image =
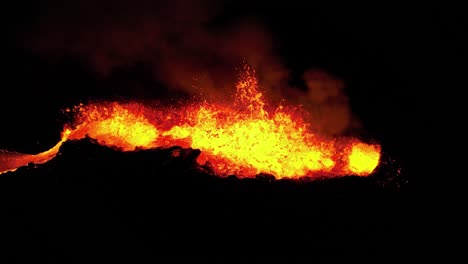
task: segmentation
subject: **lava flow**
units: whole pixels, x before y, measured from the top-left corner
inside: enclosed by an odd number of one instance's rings
[[[87,136],[94,139],[99,143],[123,151],[134,151],[138,149],[150,149],[160,147],[180,146],[186,148],[200,149],[202,153],[196,161],[201,165],[207,165],[219,176],[236,175],[242,177],[251,177],[261,173],[271,174],[279,178],[287,177],[296,178],[304,176],[324,176],[331,177],[351,175],[366,176],[371,174],[379,164],[381,147],[377,144],[367,144],[355,138],[330,138],[318,135],[310,131],[308,122],[298,113],[297,108],[280,106],[273,108],[269,107],[258,88],[258,84],[254,70],[245,65],[236,87],[234,102],[230,105],[206,102],[187,104],[176,109],[170,109],[145,105],[138,103],[99,102],[86,105],[82,104],[67,110],[75,116],[72,124],[66,126],[60,142],[50,150],[36,155],[29,155],[7,152],[0,152],[0,173],[13,170],[30,163],[43,163],[51,159],[57,154],[61,144],[67,140],[78,140]]]

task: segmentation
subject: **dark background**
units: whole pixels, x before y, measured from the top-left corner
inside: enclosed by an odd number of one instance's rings
[[[362,120],[364,129],[397,155],[406,155],[418,141],[423,141],[439,120],[435,109],[445,95],[456,94],[457,88],[449,83],[461,72],[456,61],[462,62],[462,56],[465,52],[462,42],[463,28],[462,13],[453,7],[407,5],[399,6],[310,3],[266,4],[254,1],[234,1],[225,3],[214,19],[214,23],[221,24],[254,16],[271,34],[275,51],[291,73],[291,82],[297,82],[298,76],[307,68],[314,67],[326,70],[344,81],[353,112]],[[68,53],[57,58],[33,50],[27,44],[38,30],[35,24],[51,15],[72,13],[73,7],[67,8],[52,1],[26,2],[16,4],[8,3],[4,10],[7,28],[2,45],[4,67],[1,110],[5,136],[0,140],[0,146],[22,152],[35,153],[47,149],[57,141],[62,127],[61,110],[89,98],[105,98],[130,95],[129,88],[121,83],[135,83],[149,87],[157,85],[152,72],[143,66],[130,65],[103,78],[74,54]],[[162,92],[153,96],[169,96]],[[105,9],[101,11],[105,17]]]
[[[91,171],[80,171],[83,179],[78,181],[79,173],[66,173],[66,162],[49,173],[28,171],[8,176],[3,185],[24,195],[20,201],[5,200],[13,229],[22,235],[13,244],[20,259],[53,261],[86,259],[93,254],[109,259],[137,255],[158,260],[152,249],[175,250],[177,256],[194,249],[208,254],[221,248],[234,257],[248,250],[266,254],[282,252],[339,257],[349,244],[354,256],[377,256],[380,261],[412,255],[416,250],[408,241],[414,234],[408,187],[403,194],[383,189],[383,193],[362,183],[335,183],[326,188],[309,185],[302,187],[260,187],[247,183],[236,189],[232,183],[213,183],[206,179],[190,182],[183,173],[173,173],[179,180],[142,180],[146,174],[154,176],[154,171],[133,173],[129,164],[123,166],[118,178],[112,181],[105,172],[113,167],[108,164],[99,170],[86,162],[83,167]],[[432,161],[426,153],[444,143],[435,141],[432,131],[450,122],[443,114],[444,104],[450,104],[462,86],[458,81],[466,52],[462,39],[465,29],[462,8],[431,5],[361,5],[312,2],[306,3],[289,2],[268,4],[252,1],[227,2],[216,23],[253,15],[266,25],[273,37],[276,50],[292,73],[292,82],[296,82],[294,76],[311,67],[323,68],[345,81],[353,112],[360,118],[367,133],[381,142],[384,149],[403,169],[410,185],[432,168],[420,166]],[[1,130],[0,147],[30,153],[46,150],[58,141],[63,122],[60,110],[86,99],[128,95],[125,88],[111,88],[127,79],[137,80],[147,86],[156,83],[144,68],[135,67],[111,75],[103,79],[72,55],[58,60],[48,58],[25,47],[23,37],[29,34],[37,21],[55,7],[54,2],[18,1],[7,5],[3,9],[6,28],[2,44],[2,81],[0,109]],[[259,225],[276,218],[291,226],[298,221],[303,225],[308,225],[300,217],[316,219],[312,227],[291,229],[269,223],[258,229],[245,223],[251,221]],[[156,223],[159,218],[150,213],[152,202],[147,200],[136,207],[139,199],[161,200],[160,214],[171,214],[162,224]],[[206,193],[191,203],[204,203],[211,197],[220,203],[209,203],[197,212],[188,202],[199,193]],[[156,245],[170,235],[157,236],[167,228],[180,231],[162,247]],[[118,221],[104,208],[114,208],[129,221]],[[105,186],[106,182],[115,189],[107,199],[97,186]],[[358,222],[372,215],[383,225],[369,225]],[[308,211],[311,200],[319,209],[313,214],[302,214],[297,212]],[[234,240],[214,234],[231,226],[238,226],[225,234]],[[160,197],[154,198],[149,187],[159,185]],[[219,222],[209,227],[210,216],[226,222],[226,226]],[[293,233],[301,233],[317,237],[313,242]],[[54,194],[44,196],[35,186],[39,186]],[[171,169],[164,168],[162,178],[172,175]],[[201,244],[204,236],[211,240],[205,249]],[[75,220],[73,210],[82,213],[82,219]],[[131,232],[114,232],[112,228],[119,229],[125,227]],[[93,189],[90,197],[79,191]],[[57,235],[68,229],[68,235]],[[165,91],[154,96],[166,96]],[[135,164],[145,164],[138,158]],[[228,217],[229,213],[238,215],[234,218]],[[198,193],[189,187],[200,188]],[[98,170],[102,176],[94,178]],[[352,237],[364,233],[369,236]],[[229,189],[229,195],[220,195]],[[147,233],[155,237],[141,236]]]

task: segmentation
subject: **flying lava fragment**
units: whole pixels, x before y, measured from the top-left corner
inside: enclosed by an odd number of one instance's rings
[[[177,146],[202,150],[197,160],[200,165],[209,164],[218,176],[237,175],[241,177],[252,177],[260,173],[271,174],[278,178],[296,178],[307,176],[335,177],[348,175],[369,176],[379,164],[382,147],[378,144],[367,144],[356,138],[331,138],[312,133],[309,128],[309,123],[291,107],[280,106],[274,107],[269,106],[259,88],[255,71],[245,64],[236,86],[236,92],[231,105],[210,102],[190,103],[176,109],[170,109],[146,105],[136,102],[125,103],[113,102],[102,102],[78,105],[68,111],[73,114],[73,121],[65,126],[60,142],[48,151],[34,155],[0,151],[0,174],[31,163],[42,164],[55,157],[61,145],[68,140],[78,140],[87,136],[94,139],[100,144],[122,151],[134,151],[140,149]]]

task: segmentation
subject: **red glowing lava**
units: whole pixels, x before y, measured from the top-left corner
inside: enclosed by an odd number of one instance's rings
[[[30,163],[42,163],[54,157],[62,143],[67,140],[81,139],[87,136],[93,138],[100,144],[116,148],[123,151],[133,151],[137,149],[149,149],[159,147],[168,147],[176,145],[188,148],[200,149],[202,153],[197,160],[200,165],[209,162],[217,175],[222,176],[235,174],[241,177],[250,177],[262,173],[272,174],[278,178],[287,177],[296,178],[304,176],[327,176],[331,177],[350,175],[366,176],[372,173],[379,163],[381,146],[377,144],[366,144],[355,138],[329,138],[312,133],[306,120],[291,108],[279,106],[269,112],[266,108],[267,104],[258,88],[255,72],[246,65],[236,86],[236,94],[232,105],[209,103],[188,104],[176,110],[160,109],[138,103],[103,102],[78,106],[70,110],[75,115],[73,124],[65,128],[61,141],[51,150],[35,155],[27,155],[8,153],[0,154],[1,161],[0,172],[10,171]]]

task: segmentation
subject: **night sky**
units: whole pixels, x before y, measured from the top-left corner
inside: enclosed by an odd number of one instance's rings
[[[3,40],[4,85],[1,110],[5,136],[0,141],[1,147],[33,153],[47,149],[57,141],[62,125],[62,109],[90,99],[147,98],[163,99],[183,97],[187,92],[185,87],[191,86],[193,77],[222,76],[209,85],[218,87],[210,90],[226,91],[226,83],[232,83],[236,64],[243,58],[250,60],[260,73],[266,76],[265,86],[271,85],[274,91],[269,95],[289,99],[284,90],[307,89],[301,76],[309,69],[318,69],[344,82],[343,96],[347,98],[351,112],[361,124],[358,134],[367,135],[382,141],[383,145],[400,155],[405,155],[403,148],[410,147],[414,137],[429,129],[433,122],[430,106],[435,94],[436,82],[441,81],[440,72],[446,70],[447,58],[453,53],[462,52],[461,45],[448,47],[449,40],[461,37],[462,26],[457,23],[461,18],[447,10],[430,6],[357,6],[349,4],[337,6],[323,3],[309,4],[292,3],[288,5],[276,4],[267,5],[254,1],[235,1],[223,3],[163,3],[153,4],[149,1],[136,1],[130,5],[124,1],[104,1],[94,4],[90,1],[63,4],[59,1],[32,2],[11,6],[10,17],[6,21],[8,37]],[[279,89],[283,90],[283,94],[275,95]]]
[[[2,43],[2,86],[0,100],[0,119],[2,123],[0,148],[28,153],[36,153],[49,149],[58,141],[65,119],[62,110],[82,102],[99,99],[124,99],[169,101],[189,98],[198,92],[192,88],[194,77],[205,87],[208,97],[217,99],[224,96],[235,77],[234,67],[243,59],[255,66],[266,91],[270,92],[272,100],[285,98],[292,104],[306,104],[314,111],[319,108],[307,99],[313,90],[304,77],[306,72],[319,72],[344,84],[337,97],[322,103],[319,109],[329,109],[336,122],[325,123],[320,128],[329,133],[357,136],[366,140],[376,140],[405,169],[414,173],[421,169],[414,165],[424,158],[419,154],[432,138],[431,132],[441,121],[437,108],[444,95],[454,94],[457,86],[449,85],[461,71],[455,64],[467,51],[461,41],[464,28],[461,9],[435,6],[333,3],[317,2],[302,3],[291,1],[268,4],[258,1],[161,1],[62,1],[48,0],[8,3],[4,8],[6,29]],[[333,111],[344,107],[350,114],[344,118]],[[444,77],[449,72],[454,78]]]

